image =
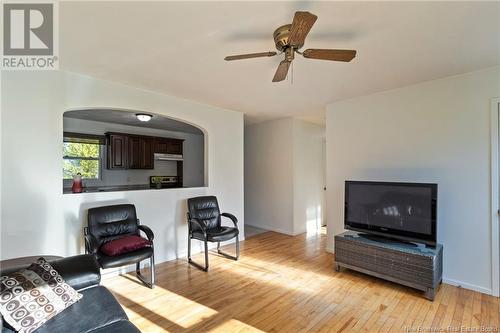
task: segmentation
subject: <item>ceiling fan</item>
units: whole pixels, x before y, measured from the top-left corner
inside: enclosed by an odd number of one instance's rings
[[[277,50],[285,54],[285,58],[279,65],[272,81],[275,82],[283,81],[287,76],[290,65],[294,59],[295,53],[302,54],[305,58],[349,62],[356,56],[356,50],[324,49],[307,49],[302,52],[298,51],[303,47],[306,37],[317,19],[317,16],[306,11],[297,11],[294,16],[292,24],[286,24],[276,29],[273,34],[274,39]],[[269,57],[277,55],[277,52],[272,51],[268,52],[255,53],[227,56],[223,59],[227,61],[264,57]]]

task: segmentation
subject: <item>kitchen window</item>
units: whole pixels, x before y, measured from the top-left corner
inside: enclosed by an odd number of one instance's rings
[[[63,180],[69,180],[73,179],[73,176],[79,173],[81,174],[83,179],[92,180],[98,180],[101,178],[103,147],[105,140],[102,136],[78,133],[64,133],[63,148]]]

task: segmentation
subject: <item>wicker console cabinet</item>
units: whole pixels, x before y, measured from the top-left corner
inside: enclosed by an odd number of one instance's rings
[[[420,246],[389,240],[367,237],[351,230],[335,236],[335,265],[337,272],[342,267],[354,270],[380,278],[424,291],[426,299],[433,300],[438,287],[442,280],[442,263],[443,247],[439,243],[435,248]]]

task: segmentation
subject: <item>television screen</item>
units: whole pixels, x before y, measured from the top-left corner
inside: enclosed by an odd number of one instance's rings
[[[436,218],[437,184],[401,183],[347,181],[345,191],[345,227],[349,229],[367,232],[412,241],[417,241],[433,245],[436,241]]]

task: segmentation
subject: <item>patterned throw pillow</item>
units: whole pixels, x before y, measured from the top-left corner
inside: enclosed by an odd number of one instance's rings
[[[0,280],[0,311],[5,321],[12,326],[15,330],[23,333],[32,332],[49,320],[83,297],[70,286],[66,283],[56,270],[43,258],[40,258],[29,267],[1,277]]]

